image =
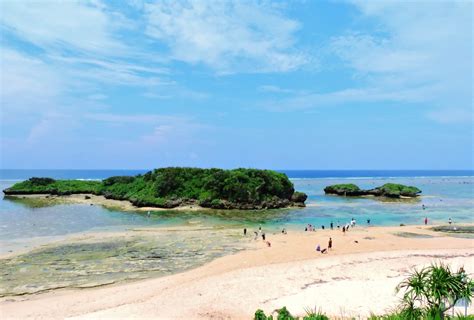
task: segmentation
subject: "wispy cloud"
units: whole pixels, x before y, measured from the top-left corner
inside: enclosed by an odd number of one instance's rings
[[[288,97],[277,99],[266,100],[260,103],[260,106],[272,111],[289,111],[309,109],[353,103],[365,102],[369,103],[380,102],[424,102],[424,96],[432,94],[434,90],[432,87],[423,87],[425,88],[401,89],[394,91],[388,91],[378,88],[348,89],[322,93],[309,93],[299,92]]]
[[[272,93],[288,94],[292,93],[299,93],[302,91],[283,88],[279,86],[271,85],[262,85],[257,88],[259,92]]]
[[[158,54],[151,55],[143,49],[126,42],[122,32],[133,30],[135,22],[128,19],[122,14],[99,1],[68,1],[64,2],[46,1],[3,1],[1,5],[0,21],[2,30],[2,50],[1,61],[9,70],[2,68],[2,78],[8,78],[2,84],[2,91],[15,91],[18,96],[29,96],[33,100],[45,96],[44,92],[55,90],[55,96],[69,96],[75,92],[82,94],[90,92],[94,95],[101,85],[115,86],[137,86],[145,88],[174,85],[174,81],[169,79],[169,71],[162,63]],[[18,57],[22,57],[31,68],[24,67]],[[20,87],[19,83],[35,82]],[[10,81],[14,76],[16,81]],[[34,89],[42,86],[41,90]],[[22,92],[17,91],[24,88]]]
[[[158,115],[142,114],[132,114],[128,115],[124,114],[106,113],[88,113],[83,116],[87,119],[96,121],[120,124],[154,124],[169,123],[184,122],[186,118],[175,116]]]
[[[430,112],[427,114],[428,118],[432,119],[432,120],[442,124],[470,124],[470,125],[474,124],[474,114],[473,110],[454,108],[447,108],[445,109],[441,109]]]
[[[332,37],[327,47],[331,58],[336,57],[342,65],[341,70],[351,70],[355,85],[335,91],[293,92],[289,89],[271,86],[260,87],[261,91],[287,94],[287,96],[263,102],[262,105],[272,110],[283,111],[362,102],[373,103],[394,102],[427,105],[436,111],[428,112],[427,117],[432,120],[446,119],[442,123],[450,123],[462,117],[457,116],[447,117],[443,111],[443,118],[438,110],[451,110],[453,115],[466,115],[472,112],[472,3],[466,2],[447,3],[439,2],[361,1],[351,1],[362,14],[362,19],[377,23],[378,29],[370,32],[354,29],[340,35]]]
[[[114,29],[120,26],[120,17],[116,13],[112,15],[106,12],[99,2],[85,2],[72,0],[63,2],[51,1],[2,1],[1,7],[3,12],[0,16],[2,25],[9,31],[14,33],[19,37],[41,48],[55,51],[70,50],[76,50],[86,53],[110,54],[115,52],[118,56],[127,49],[118,39],[114,38]]]
[[[34,109],[42,109],[47,108],[56,101],[64,89],[64,85],[61,78],[53,69],[40,59],[34,58],[3,46],[0,56],[0,100],[2,104],[2,113],[6,113],[28,109],[34,106]]]
[[[352,1],[367,19],[374,19],[379,25],[380,30],[377,35],[360,32],[356,33],[352,32],[334,38],[331,44],[332,51],[342,59],[355,73],[359,80],[365,80],[367,88],[390,95],[390,93],[411,91],[412,102],[424,101],[438,108],[450,106],[454,113],[464,113],[472,109],[472,2],[425,2],[371,1]]]
[[[307,60],[305,54],[295,48],[295,34],[300,27],[299,23],[283,16],[276,7],[264,2],[218,1],[197,1],[171,2],[165,1],[144,5],[148,22],[147,35],[167,44],[174,59],[187,62],[193,64],[202,63],[211,67],[220,73],[251,72],[277,72],[294,70],[303,65]]]

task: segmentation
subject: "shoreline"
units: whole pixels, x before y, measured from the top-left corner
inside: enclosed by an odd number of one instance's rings
[[[40,194],[32,194],[4,195],[4,197],[9,197],[19,199],[39,199],[54,203],[55,201],[75,204],[98,205],[102,206],[106,208],[124,211],[139,211],[143,212],[148,211],[164,211],[179,210],[189,211],[214,210],[210,208],[206,208],[196,205],[181,206],[173,208],[145,207],[140,207],[134,206],[129,200],[121,200],[107,199],[101,195],[100,196],[86,193],[80,193],[82,194],[62,195]],[[89,196],[89,199],[84,198]]]
[[[396,297],[392,295],[396,284],[405,277],[412,266],[426,265],[435,260],[451,261],[454,269],[463,264],[470,275],[474,274],[474,239],[454,237],[430,230],[431,226],[405,226],[401,227],[356,227],[344,235],[340,230],[319,230],[315,232],[293,231],[286,235],[275,233],[266,235],[272,246],[268,248],[262,240],[253,241],[248,249],[216,259],[202,266],[184,272],[162,277],[89,289],[66,289],[19,297],[7,297],[0,299],[0,310],[6,319],[31,317],[56,319],[76,316],[80,319],[109,318],[148,318],[152,317],[205,319],[212,318],[250,319],[258,308],[270,313],[275,308],[286,306],[294,314],[302,314],[305,308],[312,308],[315,304],[329,315],[340,315],[338,306],[345,308],[345,315],[368,315],[369,310],[380,313],[390,307],[395,307]],[[317,253],[314,248],[318,244],[325,248],[329,236],[333,238],[333,250],[326,254]],[[424,238],[399,237],[395,233],[407,233],[431,236]],[[360,292],[361,288],[371,288],[369,293]],[[176,308],[176,301],[181,301],[180,308]],[[55,307],[45,308],[53,303]]]
[[[297,205],[290,205],[286,207],[268,209],[248,209],[244,210],[240,209],[219,209],[203,207],[197,204],[189,205],[183,205],[171,208],[149,207],[137,207],[127,200],[120,200],[108,199],[101,195],[96,195],[85,193],[79,193],[81,194],[62,195],[40,194],[4,194],[4,197],[9,197],[17,199],[39,199],[54,203],[55,201],[60,202],[76,204],[99,205],[110,209],[130,212],[131,211],[139,212],[158,211],[218,211],[222,210],[231,211],[235,210],[244,211],[260,211],[271,210],[305,208]],[[89,196],[89,200],[85,198]]]

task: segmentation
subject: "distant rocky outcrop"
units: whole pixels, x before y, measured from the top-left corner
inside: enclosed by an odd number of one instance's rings
[[[371,196],[395,198],[408,197],[413,198],[418,196],[422,191],[414,186],[408,186],[400,184],[388,183],[381,186],[377,187],[373,189],[360,189],[357,185],[353,184],[339,184],[328,186],[324,189],[326,194],[332,194],[342,196],[364,196],[371,195]]]

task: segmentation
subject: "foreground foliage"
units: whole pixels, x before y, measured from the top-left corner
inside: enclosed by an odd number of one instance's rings
[[[445,312],[455,305],[455,303],[461,299],[465,299],[466,301],[470,301],[473,294],[474,286],[474,281],[468,277],[464,271],[453,272],[448,265],[436,264],[419,270],[415,270],[412,275],[397,286],[398,291],[403,290],[404,292],[401,308],[401,310],[415,319],[421,315],[436,319],[443,319]]]
[[[309,310],[311,309],[306,310],[306,315],[301,318],[292,316],[290,312],[289,312],[285,306],[283,308],[275,310],[276,318],[273,317],[273,315],[266,316],[266,314],[260,309],[256,311],[254,316],[254,320],[300,320],[298,319],[307,320],[329,320],[329,318],[323,313],[319,311],[313,310]]]
[[[420,270],[416,270],[406,279],[397,286],[397,291],[404,291],[401,303],[394,313],[383,315],[371,315],[367,320],[441,320],[445,319],[458,320],[474,320],[474,315],[469,315],[465,316],[460,314],[454,317],[444,314],[450,309],[461,299],[471,302],[473,296],[474,286],[474,281],[468,277],[462,267],[458,272],[453,272],[448,265],[440,264],[434,264]],[[329,318],[320,311],[306,311],[307,315],[302,318],[304,320],[329,320]],[[301,319],[290,315],[292,314],[284,307],[275,311],[278,314],[276,319],[283,320],[290,320]],[[266,316],[264,312],[260,309],[255,312],[254,320],[274,320],[272,315]]]
[[[294,204],[303,206],[307,196],[303,193],[295,192],[293,185],[285,174],[269,170],[245,169],[224,170],[220,169],[176,168],[161,168],[148,172],[144,175],[111,177],[100,181],[56,180],[49,178],[33,178],[16,184],[4,191],[6,195],[31,194],[44,194],[63,195],[87,193],[98,195],[103,195],[107,198],[118,200],[128,200],[137,206],[145,206],[171,208],[187,204],[197,204],[204,207],[224,209],[256,209],[285,207]]]

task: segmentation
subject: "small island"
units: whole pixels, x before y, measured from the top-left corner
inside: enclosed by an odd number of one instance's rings
[[[147,207],[168,209],[191,206],[216,209],[229,209],[250,210],[271,209],[291,207],[304,207],[307,195],[300,192],[295,192],[293,184],[285,174],[270,170],[248,169],[235,169],[231,170],[169,167],[152,170],[143,175],[131,176],[115,176],[99,181],[75,180],[57,180],[50,178],[41,178],[33,177],[28,180],[17,183],[3,191],[5,195],[12,196],[30,195],[65,196],[83,194],[85,199],[89,199],[93,196],[100,196],[110,199],[129,202],[136,207]]]
[[[422,191],[414,186],[408,186],[400,184],[388,183],[373,189],[367,189],[367,190],[359,188],[356,184],[339,184],[328,186],[324,189],[326,194],[332,194],[342,196],[372,196],[394,198],[414,198],[418,196]]]

